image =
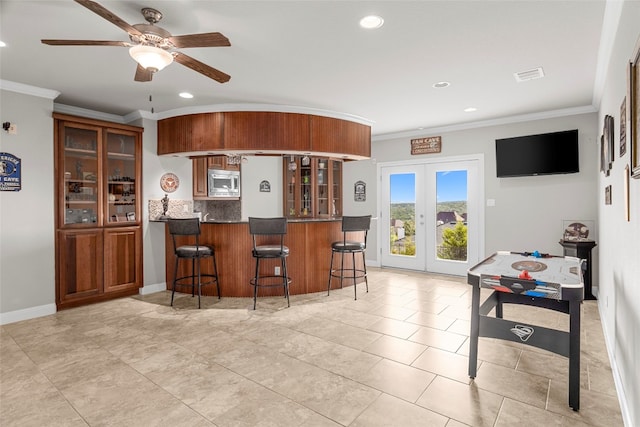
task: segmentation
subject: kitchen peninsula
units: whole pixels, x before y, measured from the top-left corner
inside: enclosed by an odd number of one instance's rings
[[[291,295],[326,291],[328,279],[331,254],[331,242],[342,239],[341,219],[289,219],[285,243],[290,249],[290,255],[288,259],[288,274],[291,279],[290,291]],[[221,293],[221,297],[252,297],[253,288],[248,283],[253,276],[255,263],[252,254],[252,241],[247,221],[208,221],[201,224],[200,244],[215,245]],[[166,270],[167,288],[171,287],[171,279],[174,275],[173,248],[172,238],[165,225]],[[267,288],[259,290],[261,296],[282,295],[282,288]],[[262,263],[263,271],[272,274],[275,266],[280,264],[275,260],[266,260]],[[204,287],[202,295],[216,295],[215,287]],[[345,257],[345,266],[351,266],[350,257]],[[187,273],[187,265],[178,273]],[[345,281],[345,285],[352,285],[352,280]],[[178,244],[186,243],[186,240],[177,240]]]

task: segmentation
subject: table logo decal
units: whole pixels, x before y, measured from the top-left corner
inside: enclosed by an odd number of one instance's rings
[[[522,342],[526,342],[533,334],[535,329],[529,326],[521,325],[514,325],[516,326],[510,329],[512,333],[519,337]]]

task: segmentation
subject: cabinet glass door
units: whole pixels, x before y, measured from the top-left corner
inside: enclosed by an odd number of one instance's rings
[[[300,160],[300,177],[301,181],[300,190],[300,196],[301,204],[300,215],[304,217],[309,216],[313,216],[312,203],[312,169],[310,157],[306,156]]]
[[[106,137],[106,151],[105,174],[107,185],[106,217],[105,222],[110,223],[136,222],[136,199],[137,195],[136,178],[136,138],[135,134],[107,132]]]
[[[64,224],[85,224],[94,226],[98,221],[98,202],[100,193],[98,185],[98,130],[89,128],[80,128],[64,126],[63,131],[64,149],[62,157],[64,184],[63,188],[65,208],[64,213]]]
[[[331,216],[335,217],[342,215],[341,208],[342,210],[342,162],[338,161],[331,161],[331,169],[332,177],[331,175],[332,195]]]
[[[296,184],[298,165],[294,156],[284,157],[285,181],[285,193],[284,198],[285,202],[284,211],[285,216],[290,217],[296,217],[298,211],[296,201],[296,196],[297,192],[296,188]]]
[[[317,165],[316,169],[317,179],[316,183],[317,203],[316,215],[321,217],[330,215],[329,190],[329,163],[328,159],[316,159]]]

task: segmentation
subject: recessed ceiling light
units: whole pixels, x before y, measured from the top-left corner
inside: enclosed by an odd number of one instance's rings
[[[439,81],[441,82],[434,83],[432,86],[432,87],[437,88],[444,88],[450,86],[450,82],[444,81]]]
[[[194,95],[190,93],[186,92],[182,92],[178,94],[180,95],[179,96],[186,99],[190,99],[194,97]]]
[[[2,41],[0,41],[0,47],[5,47],[6,45],[6,43]]]
[[[375,15],[369,15],[361,19],[359,23],[362,28],[369,29],[376,29],[382,27],[384,23],[384,21],[382,17]]]
[[[477,111],[477,108],[475,107],[468,107],[463,110],[465,112],[473,112]]]

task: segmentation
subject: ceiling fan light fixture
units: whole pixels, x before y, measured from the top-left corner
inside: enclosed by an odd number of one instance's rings
[[[139,46],[134,46],[129,49],[129,53],[132,58],[144,68],[152,72],[156,72],[161,70],[173,62],[174,57],[171,53],[163,49],[157,47],[145,45],[137,45]]]

